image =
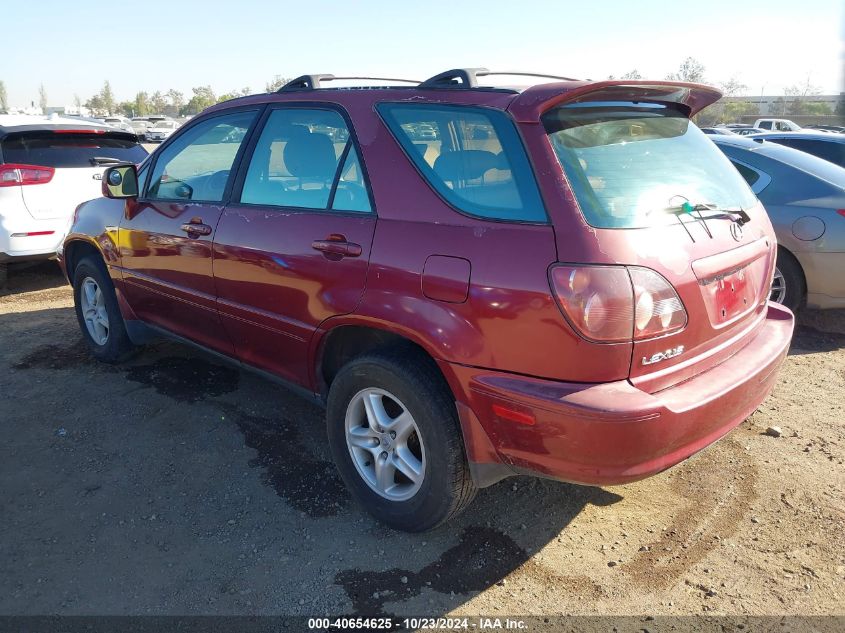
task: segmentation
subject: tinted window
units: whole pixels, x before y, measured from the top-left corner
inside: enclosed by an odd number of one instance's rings
[[[268,118],[255,147],[241,193],[241,203],[288,207],[367,212],[371,210],[369,199],[357,153],[344,120],[339,113],[329,110],[312,110],[293,108],[274,110]]]
[[[754,195],[724,155],[683,113],[660,104],[600,104],[583,103],[554,108],[543,116],[542,120],[553,147],[588,223],[599,228],[639,228],[677,220],[669,211],[687,201],[692,204],[714,204],[722,208],[748,208],[757,203]]]
[[[777,143],[791,147],[806,152],[845,167],[845,143],[828,142],[823,140],[797,139],[788,138],[790,139],[772,139]]]
[[[735,162],[731,161],[734,166],[739,172],[749,185],[749,186],[753,186],[755,182],[759,181],[760,174],[754,170],[740,163]]]
[[[772,122],[770,121],[761,121],[758,127],[762,129],[771,130],[772,128]]]
[[[255,116],[256,112],[239,112],[205,120],[192,127],[160,152],[151,175],[146,197],[150,199],[173,199],[218,202],[222,201],[233,163],[247,131]]]
[[[545,222],[547,218],[530,165],[513,123],[504,112],[472,107],[404,104],[382,104],[379,109],[392,133],[430,185],[451,205],[461,211],[486,218],[516,221]]]
[[[147,156],[147,152],[135,141],[123,134],[58,133],[50,131],[12,133],[2,143],[2,157],[4,162],[26,164],[59,168],[98,166],[102,161],[92,160],[98,158],[110,158],[125,162],[139,163]]]

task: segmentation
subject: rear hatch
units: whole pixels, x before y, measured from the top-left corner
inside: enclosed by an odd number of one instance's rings
[[[629,335],[633,342],[629,377],[631,382],[650,393],[664,389],[710,369],[741,349],[751,338],[764,317],[776,252],[773,230],[762,206],[727,158],[687,117],[708,101],[692,87],[628,86],[600,86],[594,91],[579,88],[571,98],[560,100],[541,117],[550,144],[586,223],[554,220],[560,261],[627,267],[632,301]],[[589,239],[572,240],[574,230]],[[641,269],[657,272],[661,279]]]
[[[44,167],[54,170],[52,178],[43,184],[23,186],[21,190],[26,208],[35,219],[69,217],[80,203],[101,196],[101,174],[110,164],[125,162],[140,163],[148,153],[138,144],[136,136],[120,131],[107,131],[92,129],[57,129],[12,132],[5,137],[0,145],[0,156],[3,162]]]

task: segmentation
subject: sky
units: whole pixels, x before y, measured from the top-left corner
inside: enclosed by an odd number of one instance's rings
[[[84,102],[109,80],[117,101],[134,99],[135,92],[177,89],[189,97],[193,86],[211,85],[218,95],[245,87],[260,93],[274,76],[292,77],[308,73],[390,76],[423,79],[449,68],[482,66],[494,70],[524,70],[597,80],[636,69],[646,78],[662,79],[690,55],[705,65],[707,82],[716,83],[734,78],[748,86],[747,95],[780,95],[790,85],[812,84],[828,95],[843,91],[845,4],[842,0],[742,0],[668,3],[664,0],[593,0],[589,2],[530,0],[444,0],[272,1],[248,0],[205,2],[191,0],[88,4],[54,0],[42,0],[5,6],[0,48],[0,80],[5,81],[10,107],[22,107],[38,101],[39,84],[44,84],[50,106],[72,105],[77,93]]]

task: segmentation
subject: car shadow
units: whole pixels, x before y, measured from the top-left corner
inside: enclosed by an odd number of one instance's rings
[[[845,310],[804,310],[798,314],[794,336],[789,354],[797,356],[813,353],[834,351],[845,347]]]
[[[0,296],[4,296],[56,288],[67,285],[67,282],[56,261],[49,260],[40,262],[13,264],[8,264],[6,285],[0,286]]]
[[[492,586],[504,584],[512,574],[535,573],[540,569],[531,558],[563,533],[568,525],[589,505],[607,506],[622,500],[620,495],[600,488],[518,476],[481,490],[464,513],[434,530],[419,534],[401,533],[380,524],[351,499],[338,474],[328,450],[323,409],[282,389],[266,389],[274,384],[247,371],[236,371],[212,357],[171,342],[155,343],[126,369],[126,379],[142,384],[180,403],[206,402],[219,410],[221,420],[240,431],[245,446],[256,451],[248,466],[258,470],[262,483],[273,490],[308,525],[321,527],[308,539],[317,550],[337,552],[332,582],[343,590],[351,606],[348,614],[366,616],[451,611]],[[577,578],[578,590],[601,592],[589,579]],[[338,548],[369,551],[367,556],[339,555]]]

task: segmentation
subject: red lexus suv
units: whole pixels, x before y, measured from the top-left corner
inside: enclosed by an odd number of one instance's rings
[[[153,336],[173,336],[285,382],[325,406],[329,446],[340,474],[354,497],[377,518],[398,529],[420,532],[438,525],[468,506],[476,490],[514,474],[531,474],[594,485],[627,483],[663,471],[720,438],[751,414],[771,390],[792,337],[793,315],[768,299],[777,248],[767,213],[731,164],[689,118],[721,95],[709,86],[661,81],[580,81],[557,77],[521,91],[477,85],[484,69],[458,69],[406,86],[331,87],[332,75],[305,75],[273,93],[239,98],[211,107],[182,127],[142,164],[111,167],[104,176],[103,197],[80,205],[59,256],[73,288],[80,329],[96,359],[120,362]]]

